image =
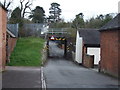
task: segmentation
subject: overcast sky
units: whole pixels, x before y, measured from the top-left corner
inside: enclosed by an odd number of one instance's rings
[[[65,18],[65,20],[71,20],[75,18],[75,15],[80,13],[81,12],[83,13],[85,18],[89,19],[90,17],[95,16],[101,14],[113,13],[117,13],[118,11],[118,4],[119,0],[35,0],[33,4],[34,6],[34,7],[38,5],[43,7],[46,12],[46,15],[49,15],[49,11],[50,5],[52,2],[56,2],[60,4],[61,5],[60,8],[62,9],[62,13],[61,17]]]
[[[82,12],[84,14],[84,18],[86,19],[90,19],[88,18],[101,14],[113,13],[117,13],[118,11],[118,4],[119,0],[33,0],[33,4],[32,8],[34,9],[36,6],[40,6],[43,7],[44,11],[45,10],[47,16],[49,15],[49,11],[50,5],[51,3],[55,2],[60,4],[60,8],[62,9],[62,13],[61,17],[65,19],[67,21],[73,20],[74,19],[76,14],[78,14]],[[19,0],[15,0],[15,6],[14,4],[13,9],[17,4]]]

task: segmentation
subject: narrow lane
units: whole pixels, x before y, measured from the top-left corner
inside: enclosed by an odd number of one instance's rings
[[[117,88],[118,82],[116,79],[109,77],[105,75],[101,74],[96,71],[82,67],[83,66],[79,66],[70,61],[60,58],[51,58],[53,59],[49,59],[48,62],[44,68],[44,74],[46,79],[47,87],[48,88]],[[50,52],[51,52],[54,54],[59,56],[59,54],[61,51],[61,50],[58,50],[61,48],[57,48],[55,44],[51,42],[50,47],[52,48]],[[57,51],[57,52],[52,52],[52,49],[53,51]],[[60,51],[59,53],[58,51],[59,51]],[[61,57],[61,54],[60,55]]]
[[[58,48],[57,43],[56,43],[52,41],[50,41],[49,44],[49,52],[50,56],[49,54],[50,57],[55,57],[62,58],[64,54],[64,49],[62,49]]]

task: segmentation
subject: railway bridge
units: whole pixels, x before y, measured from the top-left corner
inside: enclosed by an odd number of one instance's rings
[[[64,57],[68,56],[67,55],[67,51],[68,47],[67,49],[67,43],[69,36],[68,29],[66,28],[49,28],[47,34],[47,41],[48,51],[49,49],[49,43],[50,41],[54,41],[54,42],[58,43],[61,48],[64,49]],[[49,54],[48,55],[49,57]]]

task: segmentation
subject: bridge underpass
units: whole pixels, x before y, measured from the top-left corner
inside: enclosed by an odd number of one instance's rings
[[[49,37],[47,45],[48,45],[48,56],[54,58],[63,58],[64,56],[64,59],[67,55],[67,41],[65,37],[56,37],[52,36],[50,37]],[[51,39],[51,37],[54,37],[54,39]]]
[[[47,38],[48,52],[48,56],[54,58],[64,58],[62,57],[66,58],[67,54],[67,34],[68,34],[66,29],[49,29],[49,32],[47,34]]]

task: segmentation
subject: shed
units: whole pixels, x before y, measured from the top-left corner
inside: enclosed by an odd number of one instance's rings
[[[120,73],[120,66],[119,68],[120,60],[120,14],[117,15],[117,16],[101,28],[100,27],[101,37],[100,41],[101,49],[101,56],[100,67],[100,71],[106,73],[110,74],[110,75],[118,77]]]
[[[6,45],[7,49],[6,47],[7,52],[6,56],[7,54],[7,62],[10,62],[10,58],[9,60],[11,54],[14,49],[14,48],[16,45],[16,44],[18,37],[18,24],[7,24],[7,37],[6,41],[7,39]]]

